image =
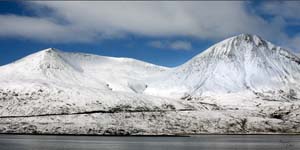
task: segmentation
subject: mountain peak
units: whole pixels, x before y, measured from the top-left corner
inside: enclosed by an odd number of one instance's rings
[[[231,38],[228,39],[231,39],[233,42],[236,41],[248,43],[250,43],[256,46],[265,46],[267,45],[267,41],[266,41],[259,36],[254,34],[244,34],[246,33],[235,36]]]
[[[51,48],[46,49],[42,50],[39,52],[36,53],[41,55],[38,56],[36,57],[40,57],[44,60],[51,59],[58,59],[60,58],[59,51],[57,49]]]
[[[60,50],[53,48],[48,48],[40,51],[50,53],[53,52],[58,52]]]
[[[278,47],[256,35],[246,34],[241,34],[236,36],[226,39],[214,45],[181,66],[177,67],[176,74],[174,78],[179,79],[177,83],[184,84],[189,88],[194,90],[192,93],[201,94],[207,91],[212,91],[231,92],[249,89],[256,91],[257,90],[279,87],[289,86],[289,84],[298,79],[300,67],[300,60],[290,52],[282,48]]]
[[[29,70],[44,70],[59,69],[61,70],[67,66],[67,62],[62,58],[60,51],[54,48],[46,48],[48,49],[41,50],[35,53],[25,57],[15,62],[15,64],[26,68]]]
[[[276,46],[269,42],[265,40],[263,40],[260,36],[251,34],[239,34],[241,35],[234,36],[224,40],[212,46],[202,53],[196,56],[196,58],[201,57],[207,57],[205,56],[212,57],[224,57],[238,55],[243,55],[247,53],[253,53],[254,56],[258,51],[265,50],[269,50],[275,47],[277,47]]]
[[[248,37],[246,38],[252,37],[256,37],[260,38],[261,37],[255,34],[244,33],[240,34],[233,37],[245,37],[243,38]]]

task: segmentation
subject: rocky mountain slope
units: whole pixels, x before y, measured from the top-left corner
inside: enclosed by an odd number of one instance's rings
[[[97,134],[101,135],[140,134],[187,134],[210,133],[299,133],[300,94],[300,58],[291,52],[276,46],[255,35],[242,34],[217,43],[184,64],[174,68],[167,68],[128,58],[117,58],[78,53],[69,53],[50,48],[28,56],[16,62],[0,67],[0,133],[74,134]]]

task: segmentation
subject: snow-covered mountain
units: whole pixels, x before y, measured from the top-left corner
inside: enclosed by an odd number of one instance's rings
[[[64,52],[50,48],[28,56],[11,64],[0,67],[0,95],[6,99],[10,99],[0,103],[0,114],[5,116],[10,115],[14,116],[23,115],[51,114],[68,113],[74,113],[90,111],[109,111],[118,107],[128,106],[128,109],[170,109],[165,107],[172,105],[173,107],[184,108],[179,102],[164,98],[141,94],[147,87],[147,79],[153,78],[164,71],[168,70],[168,68],[156,66],[151,64],[128,58],[116,58],[76,53],[70,53]]]
[[[117,58],[78,53],[70,53],[64,52],[50,48],[31,55],[11,64],[0,67],[0,81],[5,82],[19,81],[24,82],[41,84],[42,83],[53,84],[63,86],[77,86],[102,90],[120,91],[134,93],[142,93],[152,95],[172,97],[181,96],[185,93],[193,95],[201,95],[207,93],[226,93],[239,92],[245,90],[250,90],[260,92],[268,90],[280,89],[285,90],[292,88],[298,89],[298,82],[300,79],[300,58],[285,49],[276,46],[266,41],[255,35],[242,34],[222,41],[214,45],[184,64],[174,68],[170,68],[159,66],[128,58]]]
[[[157,91],[163,91],[163,89],[170,89],[173,93],[168,95],[174,95],[174,93],[183,92],[193,95],[197,95],[223,93],[231,93],[249,90],[260,92],[271,90],[287,90],[291,89],[299,90],[300,72],[300,59],[292,53],[282,48],[276,46],[267,41],[266,41],[255,35],[241,34],[241,35],[230,38],[220,42],[214,45],[184,64],[169,71],[161,81],[157,82],[157,85],[164,88]],[[153,93],[158,90],[154,87]]]
[[[130,91],[139,92],[138,89],[134,89],[134,85],[139,83],[144,85],[143,81],[150,76],[154,76],[158,73],[165,71],[168,68],[157,66],[140,61],[128,58],[118,58],[99,56],[87,54],[63,52],[52,48],[49,48],[26,57],[16,62],[1,67],[0,70],[1,80],[11,80],[9,81],[19,80],[33,82],[37,81],[50,82],[55,84],[75,86],[79,86],[102,89],[112,89],[118,91]]]
[[[300,58],[287,50],[276,46],[255,35],[242,34],[217,43],[182,65],[172,68],[163,67],[128,58],[117,58],[87,54],[65,52],[51,48],[35,53],[17,61],[0,67],[0,121],[7,123],[0,124],[0,132],[6,133],[13,132],[33,133],[33,131],[43,133],[106,134],[106,130],[124,130],[134,134],[160,134],[217,132],[224,133],[230,132],[271,132],[270,121],[277,127],[274,132],[300,132],[300,128],[293,128],[298,124],[295,120],[300,119],[297,115],[300,111],[299,97],[300,89]],[[262,120],[269,123],[257,123],[257,120]],[[67,129],[57,129],[63,125]],[[80,124],[81,120],[86,120],[84,124]],[[67,126],[70,121],[73,126]],[[14,123],[17,127],[9,126]]]

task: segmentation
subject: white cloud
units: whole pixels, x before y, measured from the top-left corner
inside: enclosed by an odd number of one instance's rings
[[[84,34],[78,35],[76,29],[74,29],[70,26],[68,27],[51,22],[51,21],[44,18],[32,17],[21,16],[11,15],[0,15],[0,36],[5,37],[21,37],[28,38],[41,41],[54,42],[63,42],[74,41],[79,42],[77,41],[84,42],[89,41],[92,35]]]
[[[296,19],[300,19],[300,15],[299,17],[300,11],[300,2],[298,1],[273,1],[271,2],[265,2],[260,6],[260,10],[267,14],[278,16],[280,16],[286,19],[292,19],[292,20]]]
[[[208,40],[218,40],[242,33],[257,34],[265,38],[274,42],[280,43],[280,41],[286,41],[282,44],[291,43],[295,43],[293,38],[289,37],[284,33],[283,29],[286,24],[286,20],[279,17],[275,17],[269,21],[265,20],[256,14],[252,13],[246,7],[250,3],[243,1],[181,1],[149,1],[145,2],[139,1],[128,2],[116,1],[111,2],[107,1],[90,1],[86,2],[80,1],[29,1],[26,6],[36,12],[38,17],[32,17],[8,15],[0,15],[0,36],[5,37],[9,36],[16,37],[21,37],[36,40],[58,42],[89,42],[105,38],[113,38],[126,37],[127,34],[152,37],[191,37]],[[288,13],[284,16],[288,16],[295,17]]]
[[[162,43],[164,42],[159,41],[152,41],[147,44],[150,46],[156,48],[161,48],[159,49],[164,48],[166,47],[166,45]]]
[[[170,46],[172,49],[179,50],[188,50],[192,49],[192,46],[190,42],[184,41],[176,41],[172,43],[171,42]]]
[[[191,42],[185,41],[177,40],[175,41],[154,41],[148,42],[148,45],[155,48],[163,49],[176,50],[180,50],[187,51],[192,49],[192,45]]]
[[[287,28],[292,25],[293,27],[294,25],[299,26],[300,24],[300,15],[299,17],[300,11],[300,2],[298,1],[271,1],[273,2],[264,1],[258,8],[259,11],[264,14],[272,16],[272,25],[277,26],[280,30],[279,34],[273,34],[274,38],[278,38],[279,40],[275,41],[280,45],[290,49],[297,52],[300,52],[300,34],[298,33],[292,36],[288,36],[288,35],[284,33],[285,28]]]
[[[44,33],[51,34],[60,34],[60,36],[67,36],[63,34],[72,34],[67,30],[73,29],[70,31],[81,36],[71,36],[75,41],[77,38],[92,39],[98,37],[113,37],[128,34],[133,34],[149,36],[189,36],[198,38],[209,39],[222,38],[244,32],[249,33],[271,32],[271,30],[265,26],[269,25],[263,20],[247,13],[244,2],[182,2],[175,1],[171,2],[119,2],[112,2],[104,1],[100,2],[64,1],[35,1],[29,3],[30,8],[34,8],[47,7],[46,11],[41,11],[44,9],[37,9],[39,14],[40,18],[28,18],[28,21],[41,18],[53,25],[61,27],[69,32],[60,32],[49,29],[47,24],[39,23],[35,25],[27,26],[30,31],[35,32],[27,35],[21,34],[23,36],[36,38],[37,31],[34,28],[45,28]],[[5,18],[1,18],[1,22],[6,22],[11,16]],[[57,25],[61,21],[65,23],[62,25]],[[51,13],[47,13],[50,8]],[[24,24],[21,20],[19,24]],[[58,42],[62,41],[59,38]]]

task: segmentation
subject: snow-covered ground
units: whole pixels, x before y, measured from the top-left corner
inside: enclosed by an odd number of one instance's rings
[[[242,34],[217,43],[184,64],[174,68],[158,66],[130,58],[117,58],[78,53],[70,53],[50,48],[28,56],[13,63],[0,67],[0,133],[58,133],[71,134],[179,134],[212,133],[290,133],[299,132],[300,94],[300,58],[291,52],[276,46],[254,35]]]

